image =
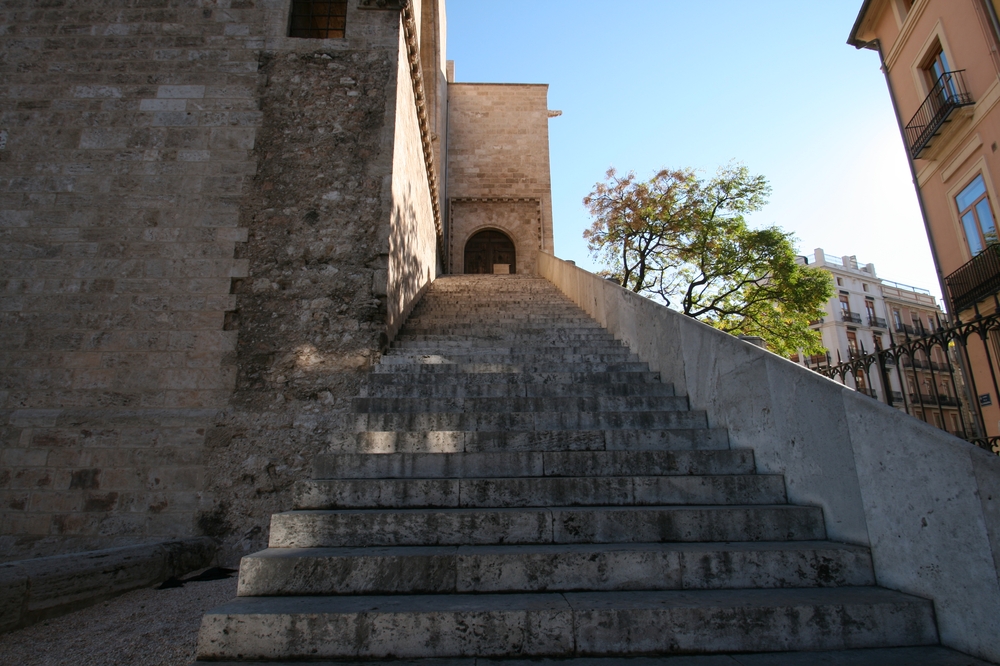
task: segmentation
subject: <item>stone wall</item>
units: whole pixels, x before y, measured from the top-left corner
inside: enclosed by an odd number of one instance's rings
[[[311,454],[323,447],[364,373],[386,341],[389,244],[392,216],[397,73],[401,44],[399,10],[365,10],[350,2],[346,40],[310,40],[285,38],[289,0],[63,0],[24,0],[0,4],[0,129],[0,279],[0,559],[12,559],[207,533],[225,540],[224,559],[264,543],[269,514],[286,506],[286,489],[306,472]],[[425,268],[426,232],[407,254]],[[416,194],[411,224],[430,224]]]
[[[535,250],[553,251],[548,128],[547,85],[453,83],[448,86],[449,106],[447,193],[450,202],[448,272],[459,273],[464,271],[464,247],[469,237],[484,227],[497,228],[511,236],[517,248],[519,269],[533,270]]]

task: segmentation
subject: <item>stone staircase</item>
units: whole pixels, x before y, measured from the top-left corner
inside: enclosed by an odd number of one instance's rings
[[[204,616],[198,658],[223,661],[356,660],[485,657],[607,657],[610,665],[627,656],[691,653],[768,652],[937,645],[933,607],[928,601],[877,587],[868,550],[827,540],[821,509],[787,504],[782,476],[756,474],[752,451],[730,449],[725,430],[709,428],[706,414],[697,410],[544,279],[521,276],[452,276],[436,280],[354,404],[355,431],[336,437],[329,452],[315,460],[314,479],[298,485],[295,510],[272,517],[269,549],[242,559],[238,599]]]

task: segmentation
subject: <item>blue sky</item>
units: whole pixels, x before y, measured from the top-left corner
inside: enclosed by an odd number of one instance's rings
[[[590,0],[448,0],[448,58],[456,61],[457,81],[549,83],[549,107],[565,113],[549,122],[556,254],[590,269],[594,266],[581,235],[590,220],[581,200],[610,166],[646,177],[661,167],[695,167],[707,175],[734,158],[767,177],[774,188],[770,204],[750,219],[756,225],[776,224],[796,235],[802,254],[820,246],[833,255],[854,254],[862,263],[874,263],[880,277],[939,291],[905,156],[877,54],[848,47],[846,39],[863,0],[804,2],[800,0],[620,0],[613,2]]]

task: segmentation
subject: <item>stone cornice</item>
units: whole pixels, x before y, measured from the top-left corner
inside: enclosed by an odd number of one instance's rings
[[[420,59],[417,27],[411,3],[407,0],[401,0],[396,4],[401,7],[401,17],[408,60],[421,137],[424,161],[430,193],[439,252],[443,255],[443,227],[440,207],[439,186],[431,139],[432,135],[426,105],[426,97]],[[378,0],[368,0],[374,3]]]

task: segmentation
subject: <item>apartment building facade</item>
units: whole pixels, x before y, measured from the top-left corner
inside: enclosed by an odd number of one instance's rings
[[[946,326],[947,320],[936,299],[928,290],[878,278],[874,264],[860,264],[855,255],[834,256],[817,247],[812,256],[800,257],[801,262],[829,272],[835,290],[824,308],[827,315],[812,324],[820,333],[827,353],[813,356],[797,355],[791,358],[795,362],[820,371],[926,336]],[[965,390],[960,361],[953,349],[947,353],[941,346],[932,346],[910,355],[883,358],[883,363],[845,373],[838,379],[856,390],[891,405],[952,434],[966,438],[973,429],[972,418],[967,409],[963,412],[961,396]]]
[[[1000,178],[1000,27],[999,0],[865,0],[848,39],[849,45],[878,51],[905,147],[947,309],[955,322],[979,322],[983,340],[970,340],[965,352],[986,436],[1000,436],[1000,412],[997,385],[1000,354],[1000,249],[996,224]],[[903,326],[914,325],[904,317]]]

